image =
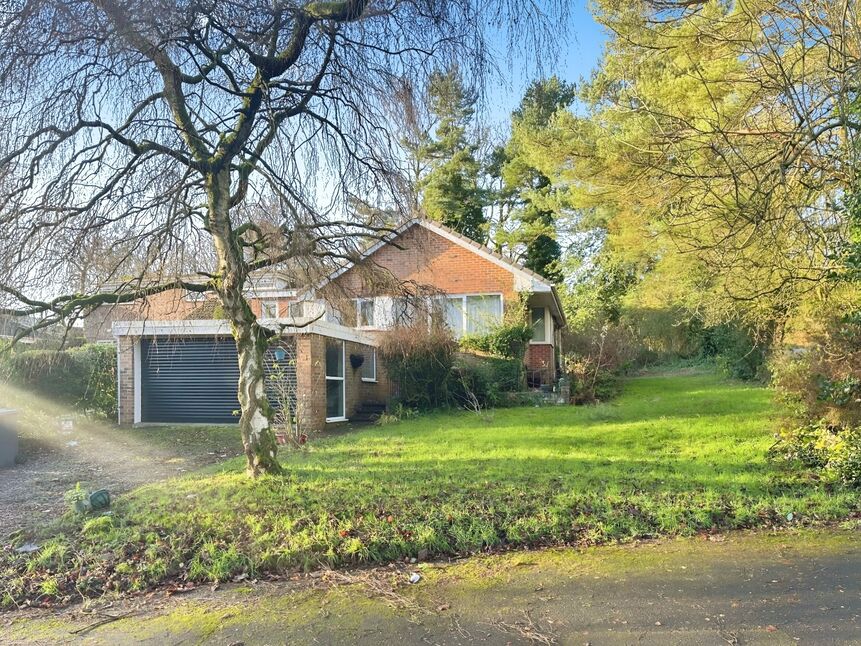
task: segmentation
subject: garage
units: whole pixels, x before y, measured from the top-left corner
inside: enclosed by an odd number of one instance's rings
[[[234,423],[238,421],[234,411],[238,410],[237,386],[239,373],[236,347],[232,337],[155,337],[140,339],[141,423]],[[271,343],[265,355],[266,389],[270,403],[277,412],[286,404],[295,415],[295,339],[283,338]]]
[[[212,423],[235,423],[237,419],[233,412],[239,409],[237,386],[239,372],[236,347],[231,337],[197,338],[159,338],[141,339],[141,422]]]

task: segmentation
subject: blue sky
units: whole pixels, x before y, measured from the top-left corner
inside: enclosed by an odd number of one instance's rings
[[[586,0],[577,0],[571,3],[568,24],[560,26],[560,39],[558,57],[555,65],[547,65],[540,71],[542,75],[548,76],[554,73],[565,81],[578,82],[583,78],[588,78],[600,59],[604,42],[608,39],[602,26],[596,23],[588,9]],[[506,123],[511,112],[518,104],[528,83],[539,73],[535,68],[534,62],[514,59],[508,66],[504,61],[502,72],[505,77],[502,82],[491,80],[492,86],[488,88],[486,110],[489,121],[493,124],[500,125]],[[505,52],[498,52],[500,60],[505,61]]]

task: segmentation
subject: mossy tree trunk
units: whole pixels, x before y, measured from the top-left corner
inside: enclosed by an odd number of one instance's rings
[[[247,464],[247,472],[253,477],[265,474],[276,474],[282,472],[277,457],[277,445],[271,423],[272,414],[265,390],[264,354],[268,343],[268,333],[259,324],[244,295],[247,265],[244,261],[241,235],[232,227],[230,216],[230,173],[225,169],[207,177],[209,229],[213,239],[218,261],[215,289],[221,301],[227,319],[231,322],[233,336],[237,346],[239,368],[238,395],[241,415],[239,423]]]

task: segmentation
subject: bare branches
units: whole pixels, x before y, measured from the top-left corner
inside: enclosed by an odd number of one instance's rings
[[[0,306],[15,311],[73,312],[87,306],[80,301],[70,309],[54,299],[67,289],[100,295],[99,283],[168,284],[192,270],[217,275],[220,269],[210,241],[218,228],[240,263],[247,217],[275,219],[287,246],[311,229],[320,232],[305,239],[304,254],[327,266],[351,254],[351,241],[377,237],[388,223],[355,216],[347,206],[354,198],[390,213],[411,209],[400,201],[400,142],[391,135],[391,89],[401,82],[419,88],[431,69],[457,60],[473,85],[480,85],[488,69],[486,32],[517,20],[517,32],[543,39],[552,31],[552,13],[544,14],[530,3],[463,0],[417,2],[280,0],[195,0],[179,3],[162,0],[17,0],[0,8],[0,221],[4,231],[0,251],[8,261],[0,264]],[[213,227],[210,189],[220,175],[229,197],[219,227]],[[295,248],[270,249],[242,272],[257,271],[271,260],[295,258]],[[128,287],[123,299],[140,296],[140,289]],[[347,249],[335,249],[329,240],[346,240]],[[35,305],[18,300],[19,295],[33,297]],[[99,254],[98,262],[80,260]]]

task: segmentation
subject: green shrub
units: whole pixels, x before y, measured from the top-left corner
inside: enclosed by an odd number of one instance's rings
[[[464,335],[459,342],[462,349],[487,353],[499,357],[522,360],[529,342],[532,337],[532,330],[530,324],[521,321],[500,324],[486,334],[480,335]]]
[[[407,407],[422,410],[428,410],[446,406],[450,403],[449,383],[457,344],[448,330],[441,326],[429,327],[420,323],[412,326],[399,326],[387,331],[383,336],[379,348],[380,357],[389,378],[397,388],[397,401]]]
[[[748,380],[760,379],[764,376],[768,342],[758,339],[754,333],[738,325],[732,324],[723,324],[704,329],[702,333],[702,353],[704,357],[714,359],[719,369],[728,376],[739,379]]]
[[[836,481],[847,486],[861,486],[861,428],[853,427],[837,428],[821,422],[801,426],[781,433],[777,442],[771,450],[772,457],[798,463],[808,468],[816,470],[827,479]]]
[[[512,400],[506,394],[524,390],[524,372],[522,360],[459,354],[454,363],[449,390],[455,404],[469,408],[480,407],[499,407],[507,404]]]
[[[111,417],[116,414],[116,351],[114,345],[100,344],[90,344],[62,351],[40,350],[8,351],[0,356],[3,376],[13,382],[48,398],[70,404],[89,414]]]
[[[571,401],[576,404],[585,404],[606,401],[618,395],[621,389],[621,383],[619,377],[619,368],[611,364],[601,364],[597,363],[599,357],[584,357],[568,356],[565,361],[565,370],[571,381]]]

